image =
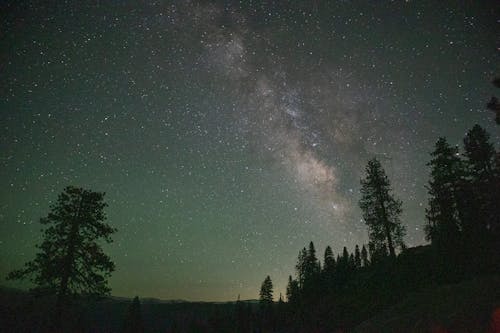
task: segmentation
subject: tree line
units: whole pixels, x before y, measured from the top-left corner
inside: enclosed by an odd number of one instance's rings
[[[318,258],[313,242],[299,252],[295,269],[295,277],[289,276],[286,291],[286,304],[275,308],[283,312],[269,319],[269,315],[261,317],[268,321],[262,325],[271,333],[278,324],[280,331],[295,332],[325,332],[351,327],[397,301],[401,297],[413,290],[435,284],[455,282],[478,275],[500,272],[498,257],[500,250],[500,152],[496,151],[487,132],[476,124],[464,137],[462,152],[456,147],[450,145],[444,137],[438,139],[430,156],[430,179],[426,187],[429,195],[424,227],[426,238],[431,245],[407,248],[403,240],[405,229],[401,222],[402,202],[395,197],[389,180],[380,162],[374,158],[367,162],[365,178],[361,180],[361,198],[359,202],[368,231],[369,245],[356,245],[351,253],[345,246],[342,252],[335,256],[330,245],[325,248],[322,263]],[[261,288],[261,304],[269,303],[271,280],[268,275]],[[261,311],[270,311],[262,307]]]
[[[344,246],[342,253],[335,255],[329,245],[325,249],[322,262],[318,257],[313,241],[299,252],[294,277],[289,276],[286,292],[286,303],[281,294],[278,303],[273,302],[273,283],[268,275],[261,286],[258,312],[240,301],[236,303],[235,313],[224,317],[217,315],[212,325],[217,332],[229,331],[248,332],[255,329],[259,331],[320,332],[349,327],[372,315],[411,291],[431,284],[457,281],[474,275],[500,272],[500,264],[495,260],[500,252],[500,153],[496,151],[487,132],[476,124],[465,136],[462,152],[442,138],[437,140],[429,162],[430,178],[427,186],[429,197],[424,230],[431,245],[408,249],[404,244],[405,228],[401,222],[402,202],[396,197],[381,163],[375,158],[367,161],[365,178],[361,180],[361,198],[359,202],[368,231],[369,241],[367,245],[356,245],[351,252]],[[55,296],[55,304],[48,326],[51,332],[64,331],[65,317],[73,301],[80,296],[99,297],[110,293],[107,280],[115,268],[114,264],[101,248],[100,242],[112,242],[111,236],[117,230],[106,223],[104,193],[69,186],[64,189],[46,217],[39,219],[44,226],[43,240],[34,259],[8,275],[8,279],[28,279],[36,286],[32,289],[36,294]],[[142,330],[139,300],[135,299],[127,316],[129,322]],[[234,322],[236,326],[232,327],[227,321]]]

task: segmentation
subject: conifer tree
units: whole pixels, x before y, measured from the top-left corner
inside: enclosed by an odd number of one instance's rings
[[[319,262],[316,256],[316,251],[313,242],[311,241],[308,248],[305,253],[305,258],[304,263],[303,282],[302,289],[305,291],[304,294],[305,295],[313,296],[312,295],[318,286],[320,271],[321,271]]]
[[[272,304],[273,300],[273,285],[270,276],[267,276],[263,282],[261,286],[260,293],[260,298],[259,300],[261,305],[266,306]]]
[[[464,142],[465,155],[467,159],[468,170],[469,174],[475,181],[488,180],[491,176],[494,168],[495,154],[495,150],[493,144],[489,142],[489,134],[480,126],[476,124],[466,135]]]
[[[343,250],[342,257],[341,257],[343,268],[346,269],[349,267],[349,253],[346,246],[345,248],[344,246]]]
[[[363,267],[367,267],[369,266],[368,251],[366,249],[365,245],[362,246],[361,255],[362,265]]]
[[[355,260],[354,255],[355,254],[351,253],[349,255],[349,262],[348,266],[349,270],[350,271],[354,270],[356,266],[355,265]]]
[[[334,279],[337,286],[341,286],[348,280],[351,270],[352,272],[350,265],[350,255],[347,249],[347,247],[343,247],[342,255],[338,257],[336,264]]]
[[[360,268],[362,263],[361,262],[361,255],[358,244],[357,246],[356,244],[355,248],[354,259],[355,268],[358,269]]]
[[[298,281],[293,279],[291,275],[290,274],[288,281],[286,292],[287,301],[291,304],[296,304],[298,301],[300,291]]]
[[[361,189],[362,197],[359,204],[363,212],[363,217],[365,222],[369,228],[369,239],[376,253],[386,245],[392,258],[395,256],[395,250],[396,246],[403,247],[403,237],[405,232],[404,228],[401,224],[400,217],[402,210],[402,202],[394,198],[389,180],[379,161],[374,158],[368,162],[366,169],[366,178],[361,181],[362,188]]]
[[[316,251],[313,242],[311,241],[308,248],[306,260],[305,275],[305,279],[310,281],[314,279],[314,278],[319,272],[318,260],[316,256]]]
[[[470,212],[466,227],[469,236],[470,234],[481,237],[489,230],[495,230],[500,223],[500,212],[499,208],[500,196],[500,190],[497,185],[499,184],[496,174],[495,165],[496,153],[493,144],[489,142],[489,135],[480,125],[475,125],[467,134],[464,140],[464,154],[466,158],[467,176],[472,194],[472,198],[468,198]]]
[[[296,267],[297,280],[300,288],[302,289],[304,286],[304,282],[306,277],[307,261],[308,253],[306,248],[304,247],[299,253],[297,263],[295,269]]]
[[[327,246],[324,253],[324,258],[323,269],[321,273],[321,277],[322,289],[326,291],[330,291],[333,287],[332,282],[334,280],[336,261],[335,263],[335,258],[332,250],[330,246]]]
[[[459,157],[458,149],[449,145],[444,137],[438,139],[435,145],[435,150],[431,153],[432,159],[427,165],[431,167],[431,178],[429,182],[428,192],[430,196],[429,201],[429,206],[426,210],[427,223],[425,227],[426,237],[439,247],[449,250],[458,245],[455,244],[459,237],[459,233],[461,228],[459,198],[459,192],[464,179],[464,169],[463,164]]]
[[[270,276],[267,276],[261,285],[259,302],[261,314],[261,324],[265,327],[274,325],[273,301],[273,285]]]
[[[330,246],[327,246],[325,250],[324,256],[324,260],[323,269],[325,272],[333,272],[335,265],[335,258],[333,254],[333,252]]]
[[[43,232],[43,241],[38,247],[39,251],[34,260],[26,263],[25,268],[11,272],[7,279],[21,279],[28,278],[36,285],[35,290],[56,295],[55,318],[55,325],[59,325],[63,309],[67,306],[71,296],[81,294],[103,295],[108,294],[110,290],[107,284],[107,279],[114,270],[114,264],[103,251],[98,241],[112,242],[111,236],[116,230],[104,222],[106,218],[104,210],[107,205],[104,201],[104,193],[97,192],[69,186],[62,192],[46,217],[40,219],[40,223],[48,227]]]

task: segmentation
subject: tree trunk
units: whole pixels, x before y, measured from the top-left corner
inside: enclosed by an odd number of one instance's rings
[[[392,238],[389,227],[389,225],[387,219],[384,223],[384,226],[386,234],[389,250],[391,257],[395,257],[395,251],[393,243]]]
[[[389,250],[390,256],[394,258],[395,256],[395,251],[394,247],[390,230],[388,218],[386,210],[382,197],[379,192],[379,201],[381,206],[383,218],[384,228],[386,235]]]
[[[57,294],[56,304],[55,311],[55,320],[54,324],[57,331],[62,331],[62,326],[63,312],[68,303],[68,287],[70,276],[72,272],[72,267],[74,259],[76,237],[78,233],[79,227],[79,220],[81,211],[83,204],[83,197],[82,195],[79,205],[78,209],[73,219],[70,232],[68,236],[68,244],[66,252],[66,256],[64,260],[63,270],[61,280]]]

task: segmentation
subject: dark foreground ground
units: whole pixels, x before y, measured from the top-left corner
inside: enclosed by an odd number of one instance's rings
[[[478,332],[500,332],[500,276],[484,276],[458,283],[426,288],[408,295],[392,306],[352,329],[353,332]],[[144,332],[238,332],[238,306],[244,308],[252,323],[245,325],[246,329],[257,332],[259,328],[258,304],[254,301],[243,302],[238,305],[234,302],[224,303],[216,303],[170,302],[154,300],[141,300],[141,310]],[[24,291],[0,288],[0,332],[43,332],[47,324],[52,300],[45,298],[36,298]],[[122,332],[124,328],[124,321],[131,303],[130,299],[109,298],[97,302],[91,301],[79,303],[68,317],[68,331],[89,332]],[[275,332],[289,332],[277,328]]]
[[[435,333],[476,332],[500,332],[500,276],[488,276],[474,279],[455,284],[432,287],[410,294],[395,305],[356,327],[355,332],[408,332],[431,332]],[[494,322],[496,319],[496,328]]]

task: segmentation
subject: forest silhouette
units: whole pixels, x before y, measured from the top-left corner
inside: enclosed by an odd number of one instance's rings
[[[38,254],[21,269],[10,272],[8,279],[30,279],[35,286],[28,295],[13,295],[18,305],[2,304],[0,326],[5,331],[63,332],[104,330],[108,331],[139,332],[160,330],[170,332],[341,332],[348,331],[397,304],[402,299],[417,292],[491,276],[498,283],[500,243],[500,154],[490,141],[489,134],[476,124],[464,137],[462,150],[449,144],[444,136],[437,140],[429,159],[430,177],[427,185],[428,199],[424,229],[429,245],[407,247],[404,242],[405,228],[401,220],[402,202],[396,196],[381,163],[375,158],[368,161],[365,176],[360,183],[361,198],[359,202],[370,241],[335,254],[328,245],[320,258],[312,241],[298,253],[294,274],[289,276],[285,299],[274,300],[272,279],[268,275],[261,284],[259,302],[240,301],[225,304],[195,303],[185,305],[173,304],[142,304],[137,296],[131,301],[110,300],[107,279],[114,269],[114,264],[97,243],[100,238],[110,243],[115,229],[106,224],[104,194],[74,187],[65,188],[47,216],[39,221],[46,226]],[[105,317],[90,324],[89,316],[106,307],[114,307],[114,324],[105,324]],[[499,311],[490,324],[490,331],[495,333],[495,321]],[[145,307],[148,311],[147,319],[143,316]]]

